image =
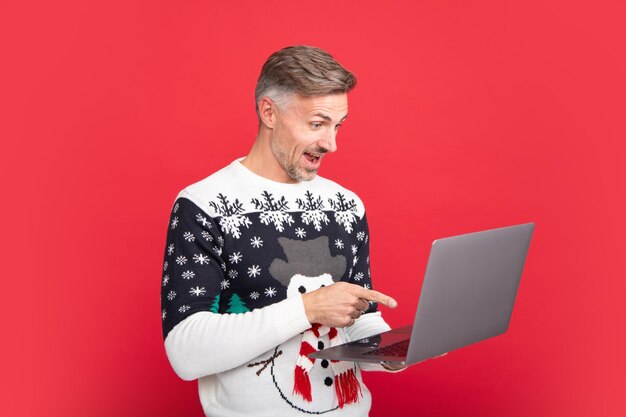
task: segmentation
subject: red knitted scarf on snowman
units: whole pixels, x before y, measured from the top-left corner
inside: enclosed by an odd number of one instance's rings
[[[308,354],[318,351],[318,344],[322,336],[328,335],[330,347],[340,344],[341,341],[336,328],[329,327],[318,324],[314,324],[310,330],[304,331],[299,354],[294,371],[294,386],[293,393],[299,395],[306,401],[311,402],[312,398],[311,385],[309,377],[309,373],[316,359],[309,358]],[[338,400],[339,408],[343,408],[345,404],[349,404],[357,402],[360,394],[362,396],[360,384],[356,377],[354,370],[354,364],[351,362],[339,361],[329,361],[334,375],[334,383],[336,395]]]

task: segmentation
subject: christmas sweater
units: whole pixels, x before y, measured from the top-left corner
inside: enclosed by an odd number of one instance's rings
[[[382,370],[379,365],[307,359],[306,353],[388,330],[389,326],[382,319],[375,303],[351,326],[343,329],[321,328],[308,322],[301,295],[338,281],[343,281],[371,288],[369,261],[369,235],[363,203],[355,194],[333,182],[318,176],[311,181],[289,184],[272,181],[252,173],[237,160],[203,180],[184,189],[174,203],[168,228],[161,286],[162,326],[167,356],[175,372],[185,380],[198,379],[199,394],[206,416],[275,416],[316,415],[367,416],[372,398],[361,378],[361,369]],[[349,385],[352,394],[345,394]]]

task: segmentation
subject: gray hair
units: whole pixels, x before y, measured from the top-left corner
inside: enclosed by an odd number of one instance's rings
[[[305,96],[317,96],[346,93],[352,90],[356,84],[356,77],[336,61],[330,54],[319,48],[308,46],[290,46],[273,53],[267,60],[263,66],[255,90],[255,96],[256,110],[258,115],[260,100],[264,97],[269,97],[280,107],[284,107],[293,93]]]

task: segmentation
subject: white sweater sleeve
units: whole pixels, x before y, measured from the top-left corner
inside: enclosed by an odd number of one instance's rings
[[[350,340],[357,340],[390,330],[390,326],[384,321],[379,311],[375,311],[375,312],[364,314],[356,320],[352,326],[346,328],[346,332]]]
[[[193,314],[179,323],[170,331],[165,340],[165,349],[171,365],[179,377],[185,380],[192,380],[238,367],[311,327],[306,317],[301,295],[297,295],[272,305],[242,314],[216,314],[204,311]]]

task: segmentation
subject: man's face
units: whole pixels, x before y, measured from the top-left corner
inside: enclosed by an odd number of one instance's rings
[[[294,94],[281,109],[276,108],[276,122],[274,126],[270,143],[272,153],[278,163],[286,174],[286,181],[291,182],[308,181],[315,177],[325,154],[336,150],[336,136],[338,129],[347,116],[348,110],[347,94],[336,94],[323,96],[305,97]]]

